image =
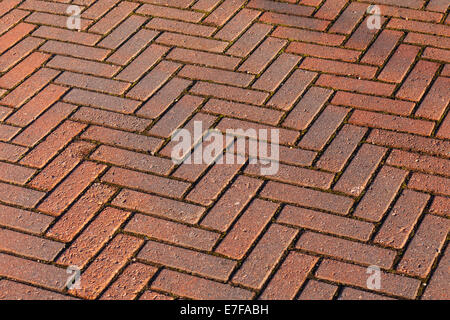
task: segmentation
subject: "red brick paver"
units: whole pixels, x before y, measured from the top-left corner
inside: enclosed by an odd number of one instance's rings
[[[449,0],[370,1],[366,0],[118,0],[106,1],[16,0],[0,2],[0,299],[342,299],[450,299],[449,247],[450,215],[450,37]],[[193,133],[195,121],[202,121],[204,129],[279,129],[280,161],[276,175],[264,176],[245,154],[243,164],[175,164],[170,157],[175,144],[170,135],[182,127]],[[74,1],[81,10],[81,30],[69,30],[66,10]],[[374,2],[381,9],[380,30],[367,27],[373,19],[366,10]],[[69,266],[80,268],[81,287],[66,287]],[[380,267],[380,289],[368,286],[368,266]],[[191,141],[195,154],[200,148],[197,141]]]

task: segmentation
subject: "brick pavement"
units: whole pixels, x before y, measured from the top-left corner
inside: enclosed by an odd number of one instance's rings
[[[262,0],[3,0],[0,4],[0,299],[179,299],[449,299],[450,133],[450,20],[447,0],[286,0],[282,1]],[[205,128],[267,128],[280,130],[280,165],[277,174],[265,177],[248,164],[173,164],[171,134],[178,128],[193,129],[193,121],[202,121]],[[73,3],[81,8],[81,31],[68,29],[66,8]],[[67,289],[67,266],[81,267],[81,289]],[[375,265],[381,269],[381,288],[367,288],[367,267]],[[371,3],[379,6],[381,29],[367,27],[375,17],[366,11]]]

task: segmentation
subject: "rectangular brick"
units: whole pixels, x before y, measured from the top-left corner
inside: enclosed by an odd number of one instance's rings
[[[300,187],[292,186],[276,182],[268,182],[260,193],[260,196],[284,202],[291,203],[313,208],[317,208],[345,215],[349,210],[353,203],[352,199],[347,197]]]
[[[26,167],[16,165],[2,162],[0,162],[0,181],[10,182],[23,185],[29,180],[36,170],[31,169]]]
[[[343,12],[339,16],[339,17],[333,24],[329,31],[330,32],[336,33],[351,34],[354,29],[359,21],[361,20],[365,13],[367,9],[367,5],[362,3],[357,2],[353,2],[348,5]]]
[[[161,139],[143,135],[127,132],[96,126],[91,126],[82,134],[81,138],[100,142],[103,144],[111,144],[115,146],[127,148],[136,150],[140,151],[149,152],[155,151],[161,145],[162,141]]]
[[[205,209],[199,206],[187,203],[138,192],[130,190],[123,189],[112,202],[115,205],[133,210],[139,210],[143,212],[187,223],[197,223]]]
[[[199,182],[195,186],[189,193],[185,199],[204,205],[210,205],[214,200],[220,193],[226,185],[230,182],[240,169],[243,165],[238,163],[239,164],[215,164]]]
[[[438,70],[439,64],[422,60],[415,65],[415,66],[400,88],[396,95],[396,97],[414,101],[418,102],[424,94],[431,82],[437,70]]]
[[[176,63],[165,61],[161,61],[152,71],[142,78],[137,85],[136,85],[126,94],[127,98],[132,98],[140,100],[145,100],[153,94],[157,89],[163,85],[180,66],[178,63]]]
[[[180,20],[188,22],[199,22],[205,14],[189,10],[183,10],[175,8],[159,6],[145,3],[138,10],[134,11],[139,14],[147,15],[151,16],[162,17],[176,20]]]
[[[297,248],[346,260],[368,265],[376,265],[388,269],[392,266],[397,253],[392,250],[377,247],[370,245],[329,236],[317,233],[304,232],[296,244],[296,248]]]
[[[271,125],[276,125],[281,118],[283,114],[281,111],[265,108],[263,108],[251,105],[215,99],[211,99],[202,107],[201,111],[213,113],[219,115],[225,115],[229,117],[244,118],[253,121],[270,124]]]
[[[327,142],[334,133],[338,128],[346,116],[350,109],[330,105],[325,108],[317,119],[313,122],[312,126],[302,138],[298,145],[300,147],[319,151],[325,146]]]
[[[52,261],[63,248],[64,244],[54,241],[5,229],[0,229],[0,248],[2,251],[9,252],[19,255],[26,256],[41,260]]]
[[[298,233],[296,230],[279,225],[273,224],[258,242],[245,261],[238,270],[231,282],[257,289],[261,289],[271,272],[273,270],[287,248]]]
[[[354,213],[354,216],[371,221],[380,221],[394,199],[408,173],[407,171],[387,166],[383,166],[379,173],[377,175],[374,181],[367,190],[361,201],[358,205]]]
[[[315,87],[311,87],[289,113],[283,122],[283,126],[294,128],[300,130],[306,129],[320,111],[324,105],[328,100],[332,93],[331,90]],[[291,104],[286,106],[291,106]]]
[[[139,118],[135,116],[103,110],[86,107],[81,107],[76,113],[71,116],[71,119],[81,121],[87,122],[99,125],[106,125],[118,129],[141,132],[144,131],[151,122],[150,120]]]
[[[110,50],[95,47],[57,41],[49,40],[44,45],[40,47],[40,51],[47,52],[59,55],[65,55],[77,58],[88,59],[92,60],[101,61],[109,54]],[[87,64],[84,68],[88,68]],[[88,63],[88,61],[85,62]]]
[[[283,164],[279,164],[277,172],[274,174],[267,177],[272,180],[277,180],[282,182],[318,188],[327,189],[330,187],[332,182],[334,178],[334,174],[304,168],[287,165]],[[263,177],[264,175],[260,170],[265,166],[261,164],[249,164],[246,168],[244,172],[248,174],[259,176]]]
[[[8,143],[0,142],[0,160],[6,160],[15,162],[16,161],[27,151],[27,148],[14,145]]]
[[[323,279],[356,286],[367,289],[367,279],[369,276],[367,273],[367,268],[332,260],[324,260],[319,267],[316,273],[316,277]],[[379,291],[397,296],[411,299],[415,298],[420,286],[420,281],[416,279],[405,277],[390,273],[381,271],[381,287]]]
[[[238,88],[225,85],[214,84],[205,82],[198,82],[191,88],[190,92],[201,95],[209,96],[213,96],[219,98],[234,100],[240,102],[260,105],[265,101],[269,94],[254,90]]]
[[[239,176],[208,213],[201,223],[202,226],[225,232],[230,226],[242,210],[256,193],[259,188],[262,184],[262,181],[244,176]]]
[[[416,153],[412,153],[399,150],[393,150],[390,156],[387,160],[388,164],[413,170],[424,171],[428,173],[437,174],[446,176],[450,176],[448,168],[450,168],[450,160],[429,156],[423,155]]]
[[[140,263],[132,263],[126,267],[126,268],[121,274],[107,289],[101,296],[100,300],[131,300],[135,299],[139,292],[146,286],[147,282],[151,279],[158,269],[154,267]]]
[[[126,231],[144,235],[151,238],[183,246],[190,247],[201,250],[211,250],[219,238],[220,234],[195,227],[160,219],[145,215],[140,214],[136,214],[128,223],[125,228]]]
[[[157,173],[162,175],[167,174],[173,166],[173,162],[167,159],[162,158],[146,154],[134,152],[122,149],[102,145],[91,155],[90,159],[125,167],[132,169],[142,170],[141,171]]]
[[[185,182],[170,179],[149,174],[142,173],[117,167],[111,167],[101,179],[104,182],[136,189],[172,197],[180,198],[190,186],[190,184]]]
[[[300,288],[305,281],[308,275],[318,260],[318,258],[295,252],[291,252],[283,262],[264,290],[259,299],[264,300],[284,300],[293,299]]]
[[[38,117],[45,111],[65,93],[69,89],[64,87],[55,85],[53,84],[49,84],[27,103],[24,105],[8,118],[7,122],[13,124],[20,126],[25,126],[29,124]]]
[[[118,234],[101,253],[89,266],[82,274],[83,284],[81,289],[75,290],[71,290],[71,293],[86,299],[93,299],[97,297],[109,283],[120,269],[125,265],[128,260],[138,249],[142,245],[143,240],[126,235]]]
[[[66,273],[66,269],[60,268],[52,265],[40,263],[33,261],[9,255],[0,253],[0,275],[18,280],[43,286],[49,288],[59,290],[63,289],[68,278],[68,274]]]
[[[48,39],[56,40],[89,46],[93,46],[102,36],[91,33],[83,32],[79,32],[75,30],[71,30],[46,26],[41,26],[33,32],[32,36]]]
[[[236,259],[242,259],[265,228],[270,221],[279,206],[271,202],[255,199],[239,218],[232,228],[223,239],[215,251],[226,256]]]
[[[45,231],[54,219],[52,217],[45,215],[8,206],[0,205],[0,225],[31,233],[40,234]]]
[[[179,34],[167,32],[165,32],[157,38],[156,43],[162,44],[170,46],[180,46],[185,47],[189,49],[193,49],[197,50],[208,51],[215,53],[222,53],[226,47],[227,47],[228,43],[224,41],[215,40],[207,38]]]
[[[70,245],[57,260],[58,263],[65,265],[76,265],[82,269],[88,262],[103,246],[113,235],[116,231],[125,221],[131,213],[113,208],[107,208],[99,213],[83,232]]]
[[[267,105],[272,106],[279,109],[285,110],[289,110],[295,102],[311,83],[314,79],[317,74],[312,72],[301,70],[296,70],[285,82],[283,85],[268,102]]]
[[[316,164],[316,166],[322,169],[327,170],[334,172],[338,172],[342,170],[345,164],[353,153],[364,136],[368,129],[350,125],[345,125],[337,134],[325,151],[321,156],[319,160]]]
[[[236,41],[233,44],[226,52],[228,54],[239,57],[245,57],[252,52],[255,47],[263,40],[270,31],[272,27],[268,25],[259,23],[255,23]]]
[[[253,292],[226,284],[213,281],[170,270],[164,269],[158,275],[156,279],[152,282],[151,288],[168,292],[179,296],[183,296],[195,299],[237,300],[251,299],[254,295]]]
[[[386,112],[405,116],[410,115],[415,106],[414,102],[410,102],[398,100],[365,95],[353,93],[348,92],[338,91],[331,102],[332,103],[338,105],[349,106],[361,109]]]
[[[210,37],[215,30],[215,28],[213,27],[197,24],[179,21],[170,20],[162,18],[154,18],[148,22],[145,26],[146,28],[158,30],[169,31],[183,33],[194,36],[206,37]]]
[[[258,74],[274,59],[277,54],[283,47],[287,43],[285,40],[269,37],[246,59],[244,63],[240,66],[239,71],[245,72],[253,74]]]
[[[61,149],[68,144],[70,140],[71,140],[87,126],[82,124],[66,120],[54,131],[43,141],[39,144],[29,153],[20,161],[20,163],[26,165],[34,167],[41,168]]]
[[[45,193],[8,184],[0,182],[0,200],[6,203],[11,204],[18,205],[23,207],[32,208],[44,197]]]
[[[262,9],[266,11],[272,11],[274,12],[290,14],[302,16],[309,16],[315,10],[309,7],[296,4],[295,5],[296,1],[288,1],[292,3],[279,2],[275,2],[267,0],[251,0],[247,5],[248,8]]]
[[[138,4],[126,1],[123,1],[113,8],[104,16],[93,25],[89,28],[89,32],[93,33],[106,34],[108,33],[128,16],[139,6]]]
[[[129,64],[114,78],[130,82],[134,82],[138,80],[142,75],[152,67],[160,60],[162,56],[166,54],[169,49],[166,47],[152,44],[143,51]],[[171,65],[166,63],[160,66],[169,66]]]
[[[450,87],[450,79],[443,77],[438,77],[433,84],[431,88],[428,92],[415,113],[416,116],[422,117],[433,120],[439,120],[445,112],[446,108],[450,101],[450,95],[447,89]]]
[[[52,68],[65,70],[87,74],[91,74],[97,76],[107,77],[111,77],[119,70],[119,66],[108,64],[102,62],[92,61],[70,57],[56,55],[45,65]]]
[[[201,104],[203,102],[202,98],[189,95],[185,95],[160,118],[149,131],[150,134],[160,136],[166,138],[170,137],[178,127],[182,125],[186,120]]]
[[[94,91],[103,92],[114,95],[122,95],[130,85],[129,83],[87,75],[76,73],[66,71],[55,80],[55,83],[66,85],[71,87],[75,87]],[[101,108],[116,110],[121,109],[116,106],[115,100],[120,100],[120,98],[106,95],[101,98],[102,94],[73,89],[69,94],[72,99],[75,91],[77,91],[80,96],[87,96],[90,92],[93,104],[100,101],[110,102],[112,106],[108,106],[109,103],[103,104]],[[133,101],[122,100],[121,103],[123,106],[122,108],[126,110],[129,104],[133,103]],[[89,105],[88,101],[79,104]]]
[[[257,80],[252,86],[252,88],[261,90],[270,91],[274,91],[282,82],[286,78],[293,68],[297,65],[301,58],[295,55],[282,53],[267,69]]]
[[[372,79],[375,75],[377,68],[365,65],[362,65],[345,62],[328,60],[317,58],[310,57],[306,57],[301,63],[300,68],[303,69],[325,73],[329,73],[341,75],[346,76],[354,76],[359,78],[368,79]]]
[[[402,81],[410,67],[413,63],[416,57],[419,52],[419,47],[415,46],[408,45],[402,44],[397,49],[393,55],[385,66],[380,74],[379,73],[378,79],[383,81],[399,83]]]
[[[449,300],[449,285],[447,280],[450,266],[450,262],[449,255],[450,250],[448,246],[442,257],[429,282],[422,297],[423,300]]]
[[[368,144],[363,144],[344,172],[340,177],[333,189],[354,196],[359,196],[365,187],[372,175],[374,173],[386,152],[385,148]]]
[[[316,57],[326,59],[336,60],[340,60],[350,62],[356,62],[360,54],[359,51],[320,45],[315,44],[311,44],[300,42],[292,42],[285,51],[287,52],[296,54]]]
[[[277,37],[291,40],[292,41],[310,42],[332,46],[338,46],[345,40],[344,36],[336,34],[330,34],[322,32],[292,28],[280,26],[275,29],[275,31],[270,35]]]
[[[413,276],[417,276],[425,279],[432,269],[433,264],[437,256],[442,249],[448,235],[450,229],[450,225],[448,220],[444,218],[426,214],[412,240],[409,244],[404,254],[397,267],[397,270]]]
[[[54,215],[59,215],[77,198],[80,193],[105,170],[106,166],[93,163],[94,162],[83,162],[55,189],[52,192],[39,206],[39,210]]]
[[[145,48],[147,44],[155,38],[159,33],[156,31],[141,29],[135,34],[125,43],[116,50],[114,52],[106,61],[114,64],[124,65],[138,54],[141,50]],[[120,37],[122,41],[127,38]],[[127,28],[124,30],[128,32]]]
[[[152,118],[156,118],[164,112],[182,93],[186,88],[192,84],[192,81],[187,80],[178,78],[175,77],[168,82],[151,97],[142,107],[138,109],[137,114],[141,116]]]
[[[148,241],[144,247],[139,253],[137,258],[146,261],[178,269],[187,271],[207,277],[216,279],[226,281],[229,277],[237,262],[231,260],[191,250],[152,241]]]
[[[306,285],[301,292],[297,300],[332,300],[338,288],[337,286],[333,285],[327,283],[314,280],[309,280]]]
[[[217,26],[222,26],[234,13],[240,9],[243,4],[244,4],[245,0],[226,0],[220,4],[204,21],[205,23],[210,24]]]
[[[8,280],[0,280],[0,299],[5,300],[71,300],[71,297],[60,294],[50,291],[23,284],[16,282]]]
[[[35,145],[51,131],[57,126],[68,116],[76,109],[75,105],[58,102],[46,111],[37,119],[29,126],[17,136],[14,138],[13,142],[20,145],[31,147]]]
[[[427,121],[402,117],[359,110],[355,110],[349,120],[349,123],[364,126],[386,129],[394,130],[423,135],[430,135],[434,127],[434,123]]]
[[[186,65],[180,71],[177,75],[181,77],[189,78],[195,80],[199,80],[210,81],[219,83],[223,84],[227,84],[236,86],[247,87],[254,78],[253,76],[245,73],[241,73],[209,68],[205,67],[190,65]]]
[[[376,129],[371,132],[368,138],[368,142],[391,147],[423,152],[423,153],[440,155],[446,157],[449,155],[448,151],[450,147],[450,142],[447,141],[418,136],[404,133],[400,133],[383,130]]]
[[[169,59],[189,63],[203,65],[231,70],[235,68],[240,62],[240,59],[232,57],[219,54],[198,51],[181,48],[175,48],[167,55],[167,59]]]
[[[374,242],[388,247],[392,247],[398,249],[402,249],[406,243],[410,234],[416,224],[430,197],[429,195],[424,194],[409,190],[404,190],[391,211],[384,221],[375,238]]]
[[[260,15],[260,11],[246,9],[242,9],[228,22],[226,24],[214,37],[223,40],[228,41],[232,41],[236,39],[245,29],[252,24],[256,18]]]
[[[280,25],[284,25],[301,28],[323,31],[326,29],[330,22],[322,20],[309,17],[299,17],[291,15],[277,13],[271,12],[265,12],[259,19],[259,21],[271,24]]]
[[[330,214],[308,209],[291,206],[285,206],[277,218],[277,222],[288,224],[299,227],[313,230],[321,232],[334,234],[364,241],[368,240],[374,228],[374,226],[370,223]]]
[[[113,187],[102,184],[94,183],[73,206],[59,218],[55,224],[48,230],[46,235],[64,242],[71,242],[75,237],[94,216],[98,211],[113,195],[117,191]]]
[[[361,60],[361,62],[378,66],[382,66],[388,58],[391,53],[395,48],[400,38],[402,37],[403,33],[399,31],[389,30],[383,30],[379,35],[375,41],[366,52]]]

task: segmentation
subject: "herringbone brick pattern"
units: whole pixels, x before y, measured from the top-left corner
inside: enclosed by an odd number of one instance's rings
[[[450,133],[450,35],[449,0],[127,0],[2,0],[0,10],[0,299],[64,299],[68,298],[103,299],[449,299]],[[280,132],[280,168],[275,176],[262,176],[251,164],[176,165],[169,159],[173,145],[169,138],[176,128],[191,128],[196,120],[211,128],[278,128]],[[67,29],[66,9],[71,3],[81,7],[81,31]],[[67,266],[81,267],[81,289],[66,290]],[[367,28],[367,7],[374,3],[381,9],[381,30]],[[368,265],[381,267],[381,289],[369,290],[366,285]]]

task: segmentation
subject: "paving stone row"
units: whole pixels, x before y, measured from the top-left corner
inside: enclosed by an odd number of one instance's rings
[[[449,299],[450,163],[450,31],[449,0],[109,0],[3,0],[0,4],[0,299]],[[241,164],[175,164],[170,157],[176,145],[171,136],[180,127],[194,133],[194,122],[201,121],[204,129],[279,129],[280,161],[276,175],[262,175],[259,165],[251,164],[248,152]],[[69,5],[80,7],[80,31],[67,28]],[[369,288],[367,284],[369,265],[381,268],[381,288]],[[70,265],[81,269],[81,288],[67,288]],[[372,4],[380,10],[380,28],[368,28],[373,18]]]

